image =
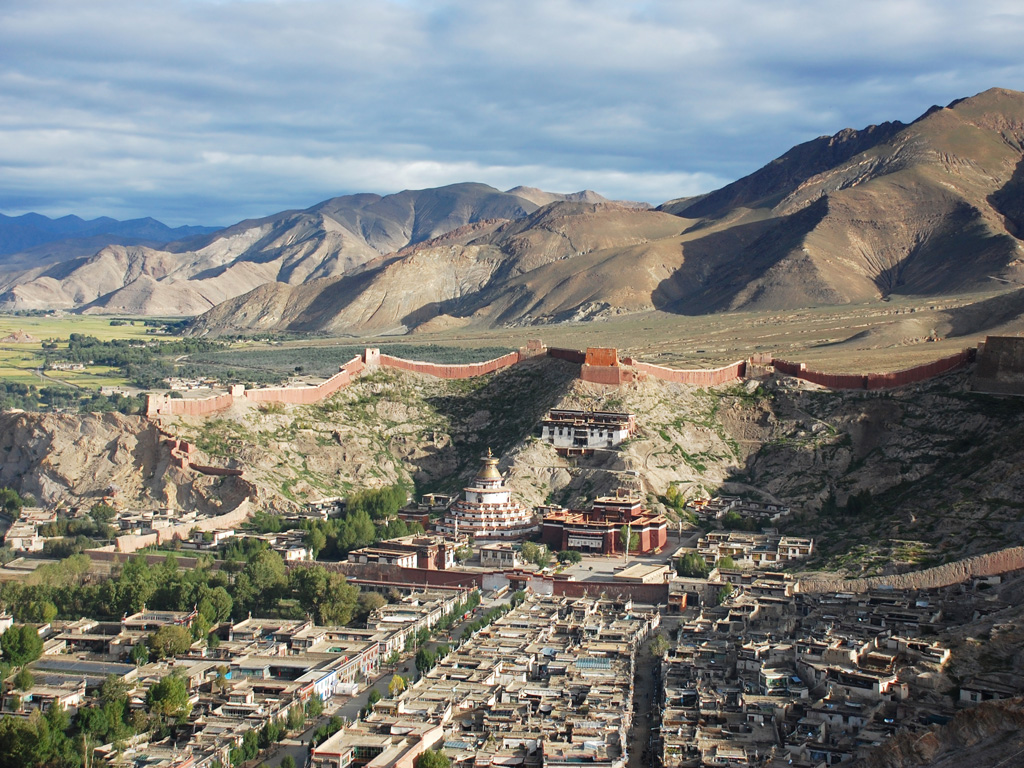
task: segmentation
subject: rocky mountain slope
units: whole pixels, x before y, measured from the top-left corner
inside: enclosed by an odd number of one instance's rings
[[[170,469],[154,426],[145,419],[114,416],[0,415],[0,482],[49,502],[97,495],[117,484],[126,503],[162,507],[170,497],[183,507],[228,503],[245,489],[254,490],[262,507],[284,509],[296,503],[401,481],[418,490],[456,492],[472,477],[488,447],[502,457],[501,468],[523,503],[581,505],[622,485],[640,490],[660,510],[672,485],[686,497],[720,491],[782,501],[797,510],[789,532],[818,537],[819,558],[810,567],[829,567],[857,575],[890,573],[893,569],[929,566],[1000,548],[1024,535],[1021,501],[1024,496],[1024,414],[1014,401],[969,393],[967,372],[954,373],[926,383],[888,392],[829,392],[782,377],[706,390],[651,380],[612,390],[577,381],[578,366],[542,357],[478,379],[446,381],[394,370],[381,370],[362,377],[326,401],[311,406],[263,407],[241,404],[206,421],[183,418],[166,422],[164,428],[196,445],[198,463],[244,468],[242,481],[216,480]],[[640,433],[617,451],[567,460],[533,437],[539,419],[553,406],[635,411]]]
[[[430,329],[464,325],[517,325],[589,319],[655,309],[686,314],[725,310],[774,310],[875,300],[892,295],[934,295],[966,293],[1024,281],[1024,207],[1021,177],[1024,164],[1024,93],[994,89],[943,108],[934,108],[910,125],[888,123],[859,131],[847,130],[800,145],[755,173],[709,195],[668,203],[655,212],[584,201],[548,203],[531,215],[457,238],[431,242],[358,274],[295,288],[265,288],[212,311],[196,324],[198,333],[259,330],[363,333],[404,332],[429,323]]]
[[[208,513],[237,506],[252,490],[248,483],[234,478],[212,478],[173,468],[170,454],[156,425],[143,417],[123,416],[117,413],[80,415],[0,412],[0,486],[13,487],[43,504],[65,503],[90,505],[105,496],[113,496],[117,503],[133,508],[171,507],[202,510]]]
[[[265,218],[243,222],[210,235],[195,237],[161,248],[115,244],[90,255],[26,269],[25,259],[11,258],[15,269],[0,270],[0,306],[7,309],[76,308],[91,311],[191,315],[266,283],[300,284],[309,280],[351,272],[385,254],[481,220],[518,218],[538,209],[529,198],[501,192],[482,184],[458,184],[437,189],[409,191],[383,197],[371,193],[334,198],[302,211],[288,211]]]
[[[302,211],[288,211],[157,250],[139,245],[112,245],[91,256],[0,273],[0,308],[52,308],[187,315],[211,311],[195,328],[198,333],[255,332],[397,333],[472,325],[522,325],[593,319],[654,309],[691,315],[723,310],[777,310],[878,300],[893,295],[952,295],[1022,284],[1024,277],[1024,93],[995,89],[929,111],[911,124],[892,122],[804,142],[746,178],[703,196],[673,201],[652,212],[634,204],[612,204],[592,192],[559,195],[521,186],[505,193],[477,183],[381,196],[366,194],[334,198]]]

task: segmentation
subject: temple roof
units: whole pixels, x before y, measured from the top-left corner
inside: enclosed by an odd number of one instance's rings
[[[492,481],[502,481],[501,475],[497,468],[498,458],[491,455],[490,449],[488,455],[481,458],[481,466],[476,478],[477,480]]]

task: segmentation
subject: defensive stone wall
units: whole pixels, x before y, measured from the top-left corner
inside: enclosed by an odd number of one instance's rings
[[[968,348],[956,354],[928,363],[898,371],[885,373],[847,374],[835,374],[808,370],[806,364],[782,360],[773,358],[772,363],[776,371],[832,389],[848,389],[875,390],[893,388],[927,380],[967,365],[975,360],[976,349]]]
[[[304,405],[319,402],[342,388],[350,384],[352,375],[363,369],[363,363],[361,357],[355,357],[340,368],[337,374],[315,386],[266,388],[245,390],[244,396],[252,402],[293,404]]]
[[[167,395],[147,394],[147,405],[146,412],[147,416],[168,415],[205,416],[228,408],[233,402],[233,397],[231,393],[202,398],[191,399],[173,398]]]
[[[716,369],[675,369],[637,361],[627,357],[624,362],[650,377],[665,381],[700,386],[715,386],[744,377],[746,370],[746,361],[739,361]]]
[[[315,386],[276,387],[247,390],[242,385],[231,385],[229,393],[197,399],[172,398],[165,394],[147,396],[147,416],[168,415],[206,416],[229,408],[238,397],[254,403],[311,404],[326,398],[351,383],[352,377],[363,371],[366,367],[362,358],[357,356],[340,367],[339,373]]]
[[[395,357],[383,353],[379,355],[380,365],[432,376],[444,379],[461,379],[474,377],[491,373],[516,364],[520,361],[520,352],[512,352],[500,357],[480,363],[453,365],[444,365],[419,361],[413,361]]]
[[[586,355],[585,351],[563,348],[548,348],[547,352],[547,356],[557,359],[565,360],[572,363],[583,364],[586,360]]]
[[[922,570],[900,574],[856,579],[805,579],[797,582],[795,590],[805,593],[825,593],[842,592],[863,593],[871,590],[885,587],[902,590],[934,589],[961,583],[971,578],[998,575],[1024,569],[1024,547],[1013,547]]]

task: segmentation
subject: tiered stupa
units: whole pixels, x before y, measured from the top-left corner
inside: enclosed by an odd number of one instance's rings
[[[476,539],[516,539],[529,537],[539,533],[540,527],[537,518],[523,506],[511,499],[511,490],[507,488],[497,467],[498,460],[488,449],[488,455],[481,458],[481,467],[472,484],[464,488],[464,498],[454,503],[437,527],[438,532],[469,535]]]

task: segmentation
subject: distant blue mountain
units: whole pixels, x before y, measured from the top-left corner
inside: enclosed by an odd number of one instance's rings
[[[18,253],[53,243],[87,239],[93,244],[134,244],[161,245],[198,235],[203,235],[218,231],[219,227],[185,226],[172,228],[150,217],[123,221],[103,217],[87,221],[71,214],[54,220],[34,212],[15,217],[0,214],[0,256]]]

